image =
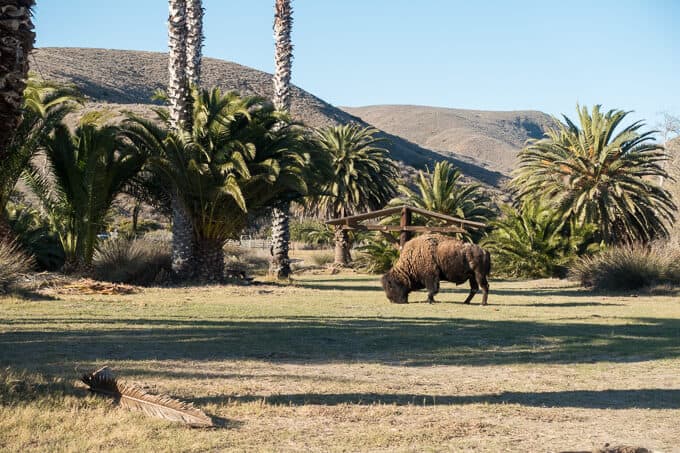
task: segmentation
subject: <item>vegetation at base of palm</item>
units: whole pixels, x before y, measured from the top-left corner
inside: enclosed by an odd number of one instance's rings
[[[265,275],[268,271],[270,263],[270,255],[268,250],[244,247],[240,246],[227,244],[223,247],[225,258],[225,265],[228,272],[242,272],[248,275]]]
[[[57,234],[39,214],[37,210],[25,205],[18,205],[11,202],[7,204],[5,214],[17,243],[28,253],[35,258],[35,269],[39,271],[45,270],[54,271],[61,269],[64,264],[65,258],[64,250]]]
[[[154,241],[143,238],[134,239],[118,238],[103,241],[99,244],[93,258],[92,263],[93,274],[95,278],[106,281],[139,285],[147,285],[161,282],[169,276],[171,271],[171,248],[169,242]]]
[[[290,224],[290,231],[291,241],[302,242],[308,245],[316,247],[326,247],[332,245],[334,235],[332,229],[331,229],[321,221],[312,219],[304,219],[302,220],[292,220]]]
[[[287,115],[274,110],[272,105],[259,98],[252,97],[242,98],[235,92],[224,94],[217,88],[210,90],[194,91],[192,132],[183,131],[177,132],[141,118],[131,118],[124,127],[128,138],[141,150],[150,156],[150,168],[171,187],[191,220],[196,250],[196,277],[202,280],[221,280],[225,274],[222,248],[228,239],[236,239],[245,226],[249,215],[283,202],[288,202],[307,194],[312,181],[322,175],[319,153],[314,153],[303,127],[291,121]],[[167,126],[170,120],[166,111],[158,109],[159,117]]]
[[[322,267],[334,263],[334,253],[326,251],[327,252],[321,252],[311,255],[310,259],[314,265]]]
[[[395,244],[380,236],[373,234],[365,239],[362,244],[356,248],[358,255],[354,262],[354,266],[358,269],[373,274],[386,272],[392,267],[399,257],[399,251]]]
[[[23,95],[23,102],[22,118],[8,146],[8,153],[0,166],[0,223],[7,220],[2,214],[20,177],[37,151],[43,146],[46,139],[56,126],[60,124],[66,115],[72,111],[81,99],[79,94],[74,88],[58,85],[30,77]]]
[[[33,269],[35,263],[32,257],[26,253],[20,245],[14,242],[6,241],[0,241],[0,293],[7,291],[9,287],[19,279],[21,275],[27,273]]]
[[[607,244],[613,244],[640,241],[646,242],[668,235],[668,225],[673,223],[677,208],[668,191],[658,185],[659,178],[669,177],[662,165],[668,158],[662,146],[653,141],[655,131],[641,132],[644,123],[638,121],[617,132],[629,112],[610,110],[604,114],[598,104],[590,111],[585,107],[578,107],[579,126],[564,116],[564,122],[557,121],[557,127],[548,131],[546,138],[532,141],[519,155],[519,164],[513,184],[520,199],[547,198],[552,205],[558,206],[563,218],[570,222],[596,225],[601,239]]]
[[[561,213],[537,201],[532,201],[515,208],[507,206],[501,208],[503,213],[502,217],[491,223],[491,233],[481,241],[481,245],[492,254],[492,271],[494,275],[525,278],[562,277],[566,275],[568,265],[576,256],[597,250],[599,246],[595,241],[596,227],[587,225],[580,227],[565,225]]]
[[[570,277],[578,281],[584,286],[593,290],[616,291],[634,290],[659,286],[680,286],[680,248],[666,243],[655,243],[648,245],[638,243],[613,247],[602,251],[592,256],[585,256],[578,259],[570,266]]]
[[[490,197],[480,185],[472,183],[463,183],[461,171],[449,162],[441,161],[436,163],[432,171],[419,171],[416,185],[417,193],[406,185],[399,185],[400,197],[390,201],[390,206],[399,206],[404,204],[471,221],[483,223],[487,223],[496,217],[496,209]],[[435,226],[443,223],[435,219],[427,219],[415,213],[412,219],[412,224],[419,225]],[[457,235],[476,242],[483,236],[485,230],[468,230],[465,234]],[[394,218],[387,221],[393,222]]]
[[[51,229],[57,233],[65,254],[65,270],[85,270],[89,268],[98,240],[97,235],[105,229],[106,219],[114,199],[133,176],[139,172],[147,157],[126,144],[121,138],[117,127],[86,124],[77,127],[73,134],[64,124],[58,124],[44,143],[44,149],[47,160],[46,173],[32,164],[24,179],[37,197],[46,213]]]

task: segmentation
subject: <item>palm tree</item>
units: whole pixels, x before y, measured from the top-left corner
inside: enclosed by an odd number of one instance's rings
[[[33,48],[35,37],[32,20],[32,9],[35,4],[35,0],[5,0],[0,11],[0,75],[2,79],[0,90],[0,159],[4,159],[10,152],[9,147],[15,132],[21,120],[23,101],[23,95],[29,68],[28,57]]]
[[[178,131],[192,126],[191,84],[198,85],[200,78],[200,69],[202,38],[202,19],[203,11],[200,0],[169,0],[169,8],[170,12],[168,24],[169,44],[169,80],[167,96],[169,101],[170,121],[171,127]],[[189,278],[192,272],[192,259],[194,255],[194,244],[192,240],[192,227],[188,213],[182,210],[182,204],[179,200],[179,194],[171,194],[173,235],[172,246],[172,268],[174,273],[181,278]]]
[[[274,85],[274,92],[273,101],[276,108],[284,112],[290,112],[290,86],[293,52],[293,47],[291,42],[292,16],[292,9],[290,0],[275,0],[274,36],[275,40],[275,71],[273,79]],[[270,268],[270,273],[279,279],[288,278],[291,272],[289,254],[290,232],[289,228],[290,204],[285,201],[272,210],[272,260]]]
[[[195,91],[193,122],[191,132],[168,130],[148,120],[134,117],[125,125],[126,135],[142,152],[150,154],[153,168],[178,195],[184,211],[188,213],[192,225],[193,241],[196,245],[196,274],[200,279],[209,281],[222,280],[224,273],[223,246],[227,240],[237,238],[248,220],[248,214],[257,213],[272,204],[295,199],[307,194],[307,181],[315,168],[311,153],[305,151],[309,147],[302,128],[292,123],[286,115],[274,109],[272,105],[257,98],[242,98],[233,92],[222,95],[219,89],[199,93]],[[168,115],[160,112],[162,121],[169,121]]]
[[[80,94],[73,88],[54,84],[33,78],[29,78],[26,88],[23,93],[24,101],[22,118],[8,146],[9,153],[0,166],[0,238],[12,238],[12,233],[4,213],[5,208],[12,192],[21,175],[34,155],[54,128],[61,123],[65,116],[75,108],[76,103],[81,101]]]
[[[544,196],[562,212],[565,219],[574,221],[578,224],[593,224],[598,226],[601,239],[608,244],[650,240],[668,235],[668,225],[672,224],[676,207],[668,191],[657,185],[658,178],[668,176],[660,165],[668,158],[662,146],[653,142],[654,131],[640,132],[645,123],[639,121],[616,131],[629,112],[614,109],[603,114],[597,104],[590,113],[586,107],[577,107],[580,127],[565,116],[564,122],[556,121],[556,127],[548,131],[545,138],[531,142],[519,155],[519,166],[513,184],[522,200]]]
[[[97,241],[97,235],[104,230],[106,219],[114,199],[122,190],[124,186],[141,168],[145,161],[145,156],[123,142],[118,133],[118,128],[113,126],[100,127],[94,124],[82,124],[72,134],[64,124],[58,124],[50,137],[46,139],[43,147],[47,158],[47,174],[33,166],[25,178],[29,186],[38,197],[46,213],[52,229],[58,233],[66,258],[65,268],[69,270],[86,270],[90,265]]]
[[[322,195],[312,198],[309,209],[315,210],[317,215],[327,217],[343,217],[381,208],[394,196],[399,175],[398,168],[389,155],[389,151],[376,145],[384,140],[375,136],[377,130],[369,127],[363,128],[356,124],[328,127],[315,130],[314,139],[317,148],[327,153],[331,159],[332,175],[321,190]],[[349,238],[346,231],[338,229],[336,233],[336,264],[347,265],[351,259]]]
[[[400,205],[405,204],[471,221],[485,223],[492,219],[495,215],[491,199],[481,186],[477,184],[462,182],[462,172],[447,161],[441,161],[436,163],[432,172],[419,171],[416,186],[418,194],[406,185],[399,185],[400,198],[394,200],[389,204]],[[474,240],[478,240],[483,232],[478,230],[467,234]],[[424,219],[416,214],[413,219],[414,224],[425,224]],[[435,221],[435,219],[430,219],[430,223]]]

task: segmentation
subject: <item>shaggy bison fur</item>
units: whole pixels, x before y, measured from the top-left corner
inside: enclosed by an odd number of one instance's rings
[[[483,293],[482,305],[486,305],[489,288],[487,277],[490,271],[490,254],[479,246],[437,234],[428,234],[414,238],[405,244],[397,262],[382,278],[382,284],[388,298],[393,303],[408,303],[408,294],[412,291],[426,288],[428,292],[428,303],[434,303],[434,295],[439,292],[440,279],[458,284],[470,281],[470,292],[464,303],[468,305],[481,286]]]

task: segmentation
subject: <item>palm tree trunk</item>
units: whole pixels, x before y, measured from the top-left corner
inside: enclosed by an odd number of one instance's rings
[[[169,45],[169,59],[168,63],[169,75],[168,94],[171,125],[174,129],[179,131],[191,126],[191,110],[189,85],[187,77],[187,42],[188,38],[187,19],[187,5],[185,0],[169,0],[169,19],[168,23]],[[172,244],[172,269],[176,276],[181,279],[191,278],[193,242],[193,232],[191,219],[182,207],[177,195],[173,193],[172,206],[173,217],[172,228],[173,237]]]
[[[35,39],[31,17],[31,10],[35,4],[35,0],[4,0],[0,12],[0,159],[4,158],[15,131],[22,117],[23,94],[29,69],[28,58],[29,54],[32,50]]]
[[[195,257],[196,269],[196,276],[200,281],[215,282],[223,281],[225,269],[224,261],[223,244],[218,241],[210,240],[198,240],[196,246],[196,253]]]
[[[186,13],[187,11],[187,38],[186,51],[187,69],[186,71],[189,84],[193,86],[199,86],[200,84],[203,38],[203,17],[204,11],[201,0],[187,0]]]
[[[274,36],[275,40],[275,73],[273,78],[274,88],[273,101],[276,108],[286,112],[290,110],[290,86],[293,52],[293,47],[291,41],[292,19],[292,8],[289,0],[275,0]],[[272,254],[272,261],[269,272],[279,279],[289,278],[291,272],[290,261],[288,254],[290,237],[289,232],[289,205],[287,202],[283,207],[273,209],[272,238],[273,245]]]
[[[172,200],[172,265],[172,269],[175,276],[181,280],[186,280],[192,277],[194,249],[193,230],[191,219],[179,201],[176,194]]]
[[[289,228],[289,211],[290,207],[287,202],[285,205],[275,208],[272,213],[272,249],[271,247],[272,261],[270,267],[270,274],[274,276],[278,279],[284,279],[289,277],[291,272],[289,254],[290,235]]]
[[[334,264],[341,266],[349,266],[351,262],[350,248],[350,244],[349,237],[347,231],[337,227],[334,232],[335,246],[335,255]]]

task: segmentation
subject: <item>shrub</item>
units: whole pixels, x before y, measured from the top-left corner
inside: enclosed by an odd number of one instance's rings
[[[17,239],[20,246],[34,257],[37,270],[57,271],[64,265],[65,256],[64,251],[58,236],[40,216],[36,210],[27,206],[17,204],[9,203],[6,208],[6,214],[11,228]]]
[[[245,272],[247,274],[265,274],[269,271],[270,257],[268,250],[264,249],[257,249],[228,244],[224,246],[225,268],[229,271]]]
[[[611,248],[591,257],[583,257],[575,261],[570,270],[570,277],[579,281],[583,286],[598,290],[632,290],[661,285],[680,285],[680,249],[668,245],[655,244],[651,246],[637,244]]]
[[[383,273],[389,270],[397,260],[399,256],[399,251],[390,241],[380,238],[372,237],[365,240],[365,243],[356,249],[359,253],[355,261],[356,267],[364,271],[371,273]]]
[[[330,252],[323,252],[319,253],[315,253],[310,256],[311,261],[317,266],[324,266],[330,264],[334,262],[334,253]]]
[[[30,271],[34,264],[33,258],[22,250],[17,244],[12,242],[0,241],[0,293],[4,292],[24,274]]]
[[[162,241],[153,241],[146,239],[137,239],[133,240],[123,239],[112,239],[102,242],[99,246],[93,259],[93,269],[95,278],[118,283],[126,283],[142,285],[154,283],[162,274],[171,272],[171,252],[169,243]]]

